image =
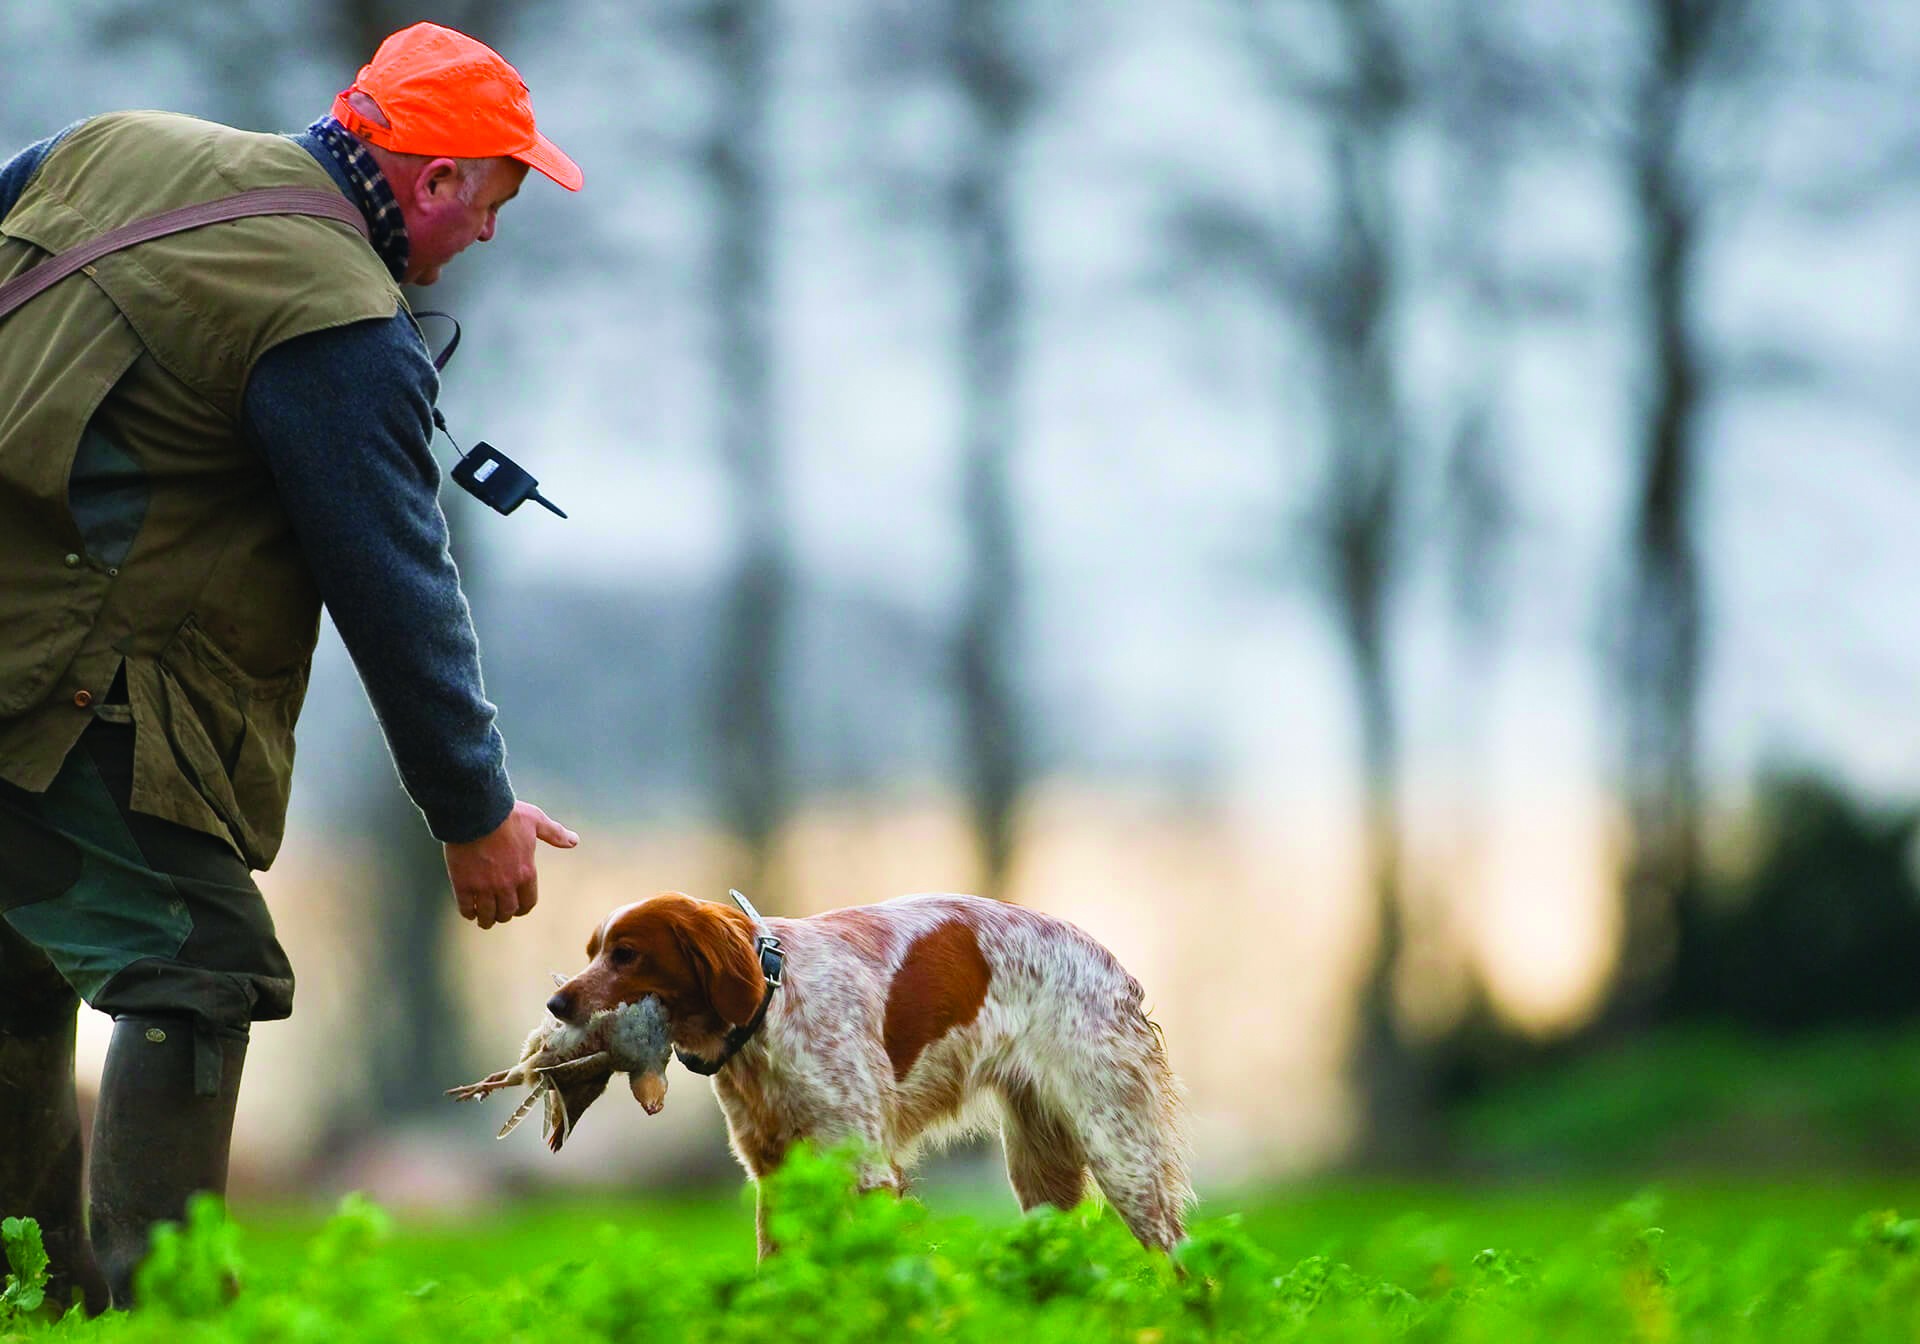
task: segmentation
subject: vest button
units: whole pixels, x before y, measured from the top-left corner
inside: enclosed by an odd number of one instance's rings
[[[88,690],[82,689],[75,692],[73,702],[77,709],[86,709],[93,703],[93,697]]]
[[[69,553],[64,558],[64,563],[66,567],[70,569],[77,568],[81,562],[81,557],[76,553]]]

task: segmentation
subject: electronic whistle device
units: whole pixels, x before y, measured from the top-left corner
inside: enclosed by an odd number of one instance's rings
[[[442,414],[436,406],[432,412],[433,422],[454,446],[461,459],[450,471],[451,478],[464,490],[503,515],[508,515],[529,499],[563,519],[569,517],[565,512],[538,492],[538,480],[504,453],[484,441],[477,442],[471,451],[461,450],[448,429]],[[444,369],[460,342],[460,325],[447,313],[420,311],[415,318],[440,317],[454,323],[454,335],[444,350],[433,359],[436,371]]]

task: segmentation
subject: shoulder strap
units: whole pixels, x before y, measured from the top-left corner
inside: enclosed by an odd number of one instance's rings
[[[103,256],[145,241],[207,225],[252,216],[286,214],[330,218],[353,226],[366,238],[369,228],[360,209],[335,190],[317,188],[280,187],[251,190],[233,196],[179,208],[130,223],[52,257],[0,285],[0,319],[58,281]]]

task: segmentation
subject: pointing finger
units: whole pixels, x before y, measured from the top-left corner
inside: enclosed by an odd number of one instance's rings
[[[577,846],[579,839],[578,834],[541,812],[536,819],[536,835],[543,841],[556,847],[567,848]]]

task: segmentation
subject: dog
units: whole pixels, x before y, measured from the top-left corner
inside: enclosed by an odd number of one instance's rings
[[[1022,1208],[1079,1204],[1088,1173],[1141,1244],[1166,1251],[1181,1239],[1191,1195],[1184,1105],[1158,1029],[1142,1008],[1142,989],[1105,947],[1070,923],[1025,908],[965,895],[923,894],[796,919],[759,919],[742,898],[742,909],[665,892],[611,912],[587,941],[588,966],[559,987],[546,1006],[559,1022],[580,1027],[597,1014],[656,994],[667,1011],[673,1044],[682,1064],[710,1076],[728,1125],[732,1149],[757,1189],[756,1239],[762,1257],[771,1251],[762,1181],[796,1141],[863,1141],[861,1188],[904,1191],[907,1171],[925,1143],[999,1125],[1010,1183]]]

